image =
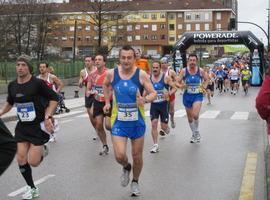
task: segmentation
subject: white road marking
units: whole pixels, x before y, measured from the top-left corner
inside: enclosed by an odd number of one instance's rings
[[[45,176],[38,180],[34,182],[36,186],[37,185],[38,185],[55,176],[56,175],[51,174],[46,176]],[[10,194],[7,195],[10,197],[14,197],[24,192],[26,188],[26,187],[27,186],[23,187],[15,191],[10,193]]]
[[[220,111],[211,110],[207,110],[209,111],[206,111],[200,115],[200,118],[211,119],[215,119],[220,113]]]
[[[88,114],[86,113],[76,116],[76,118],[88,118]]]
[[[249,115],[249,112],[235,112],[230,119],[235,120],[247,120]]]
[[[73,121],[72,119],[66,119],[68,120],[64,120],[59,123],[62,124],[63,124]]]
[[[176,111],[174,116],[177,117],[184,117],[186,115],[186,111],[183,109],[178,110]]]
[[[72,111],[68,113],[57,115],[53,117],[60,119],[58,118],[66,117],[72,115],[78,114],[81,113],[79,114],[86,112],[83,110],[75,110],[77,111]]]

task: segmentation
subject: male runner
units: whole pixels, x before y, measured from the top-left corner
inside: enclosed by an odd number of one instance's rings
[[[133,179],[131,185],[131,195],[136,196],[140,194],[139,186],[138,183],[143,164],[143,155],[144,136],[146,127],[144,117],[144,104],[153,101],[156,97],[156,93],[151,83],[148,75],[143,71],[137,68],[135,64],[135,50],[130,46],[124,46],[120,51],[119,55],[120,65],[109,71],[103,85],[106,104],[104,107],[104,112],[108,112],[111,108],[110,101],[110,88],[113,87],[114,96],[112,116],[111,120],[112,124],[112,140],[116,161],[123,166],[123,173],[121,177],[121,185],[125,188],[129,183],[129,177],[132,167],[133,169]],[[130,163],[126,154],[128,137],[131,139],[133,164]],[[146,92],[147,96],[143,97],[141,96],[144,89]]]
[[[32,171],[31,167],[38,167],[42,160],[43,160],[45,147],[44,144],[48,142],[50,135],[54,130],[53,120],[52,116],[57,105],[58,97],[54,91],[47,86],[45,82],[31,75],[33,69],[28,59],[26,56],[22,56],[17,59],[16,65],[17,79],[9,83],[8,88],[8,94],[7,101],[0,111],[0,117],[12,109],[13,105],[15,105],[17,109],[17,113],[19,120],[17,123],[15,130],[15,138],[17,142],[17,159],[20,171],[25,180],[28,185],[25,192],[22,197],[24,199],[31,199],[39,196],[39,190],[35,185],[32,176]],[[45,124],[42,130],[41,128],[41,124]]]

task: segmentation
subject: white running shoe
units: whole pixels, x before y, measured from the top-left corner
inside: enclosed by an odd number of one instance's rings
[[[159,147],[158,144],[154,144],[151,149],[150,152],[151,153],[157,153],[159,151]]]
[[[55,134],[51,134],[49,141],[50,142],[56,142],[56,135]]]
[[[176,127],[175,122],[174,120],[171,120],[171,128],[175,129],[174,128]]]
[[[195,136],[192,136],[190,140],[190,143],[196,143],[197,140],[196,140]]]
[[[139,196],[140,194],[139,184],[136,182],[131,182],[131,196]]]
[[[120,178],[121,184],[121,186],[125,187],[129,184],[130,178],[130,174],[131,170],[126,170],[125,168],[121,169],[123,170],[123,172]]]
[[[40,196],[39,189],[37,188],[32,188],[29,186],[27,186],[25,191],[23,195],[22,194],[22,199],[26,200],[35,198]]]

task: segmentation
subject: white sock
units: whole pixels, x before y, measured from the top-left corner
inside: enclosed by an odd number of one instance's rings
[[[195,125],[193,120],[191,123],[189,121],[189,125],[191,129],[193,137],[194,135],[195,129]]]
[[[194,128],[195,126],[194,131],[195,135],[198,135],[199,133],[199,119],[195,120],[194,121]]]

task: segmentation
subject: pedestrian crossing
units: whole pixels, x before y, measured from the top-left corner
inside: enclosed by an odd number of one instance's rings
[[[238,120],[258,120],[260,119],[258,115],[255,111],[249,111],[251,112],[245,111],[247,112],[241,111],[230,111],[210,110],[204,110],[206,111],[201,111],[200,118],[201,119],[219,119]],[[185,109],[179,109],[175,111],[175,118],[184,118],[186,117],[186,113]],[[71,115],[76,115],[75,118],[88,118],[88,114],[84,112],[77,112],[73,114],[72,112],[68,114]],[[148,110],[145,111],[145,116],[148,117],[150,117],[150,111]]]

